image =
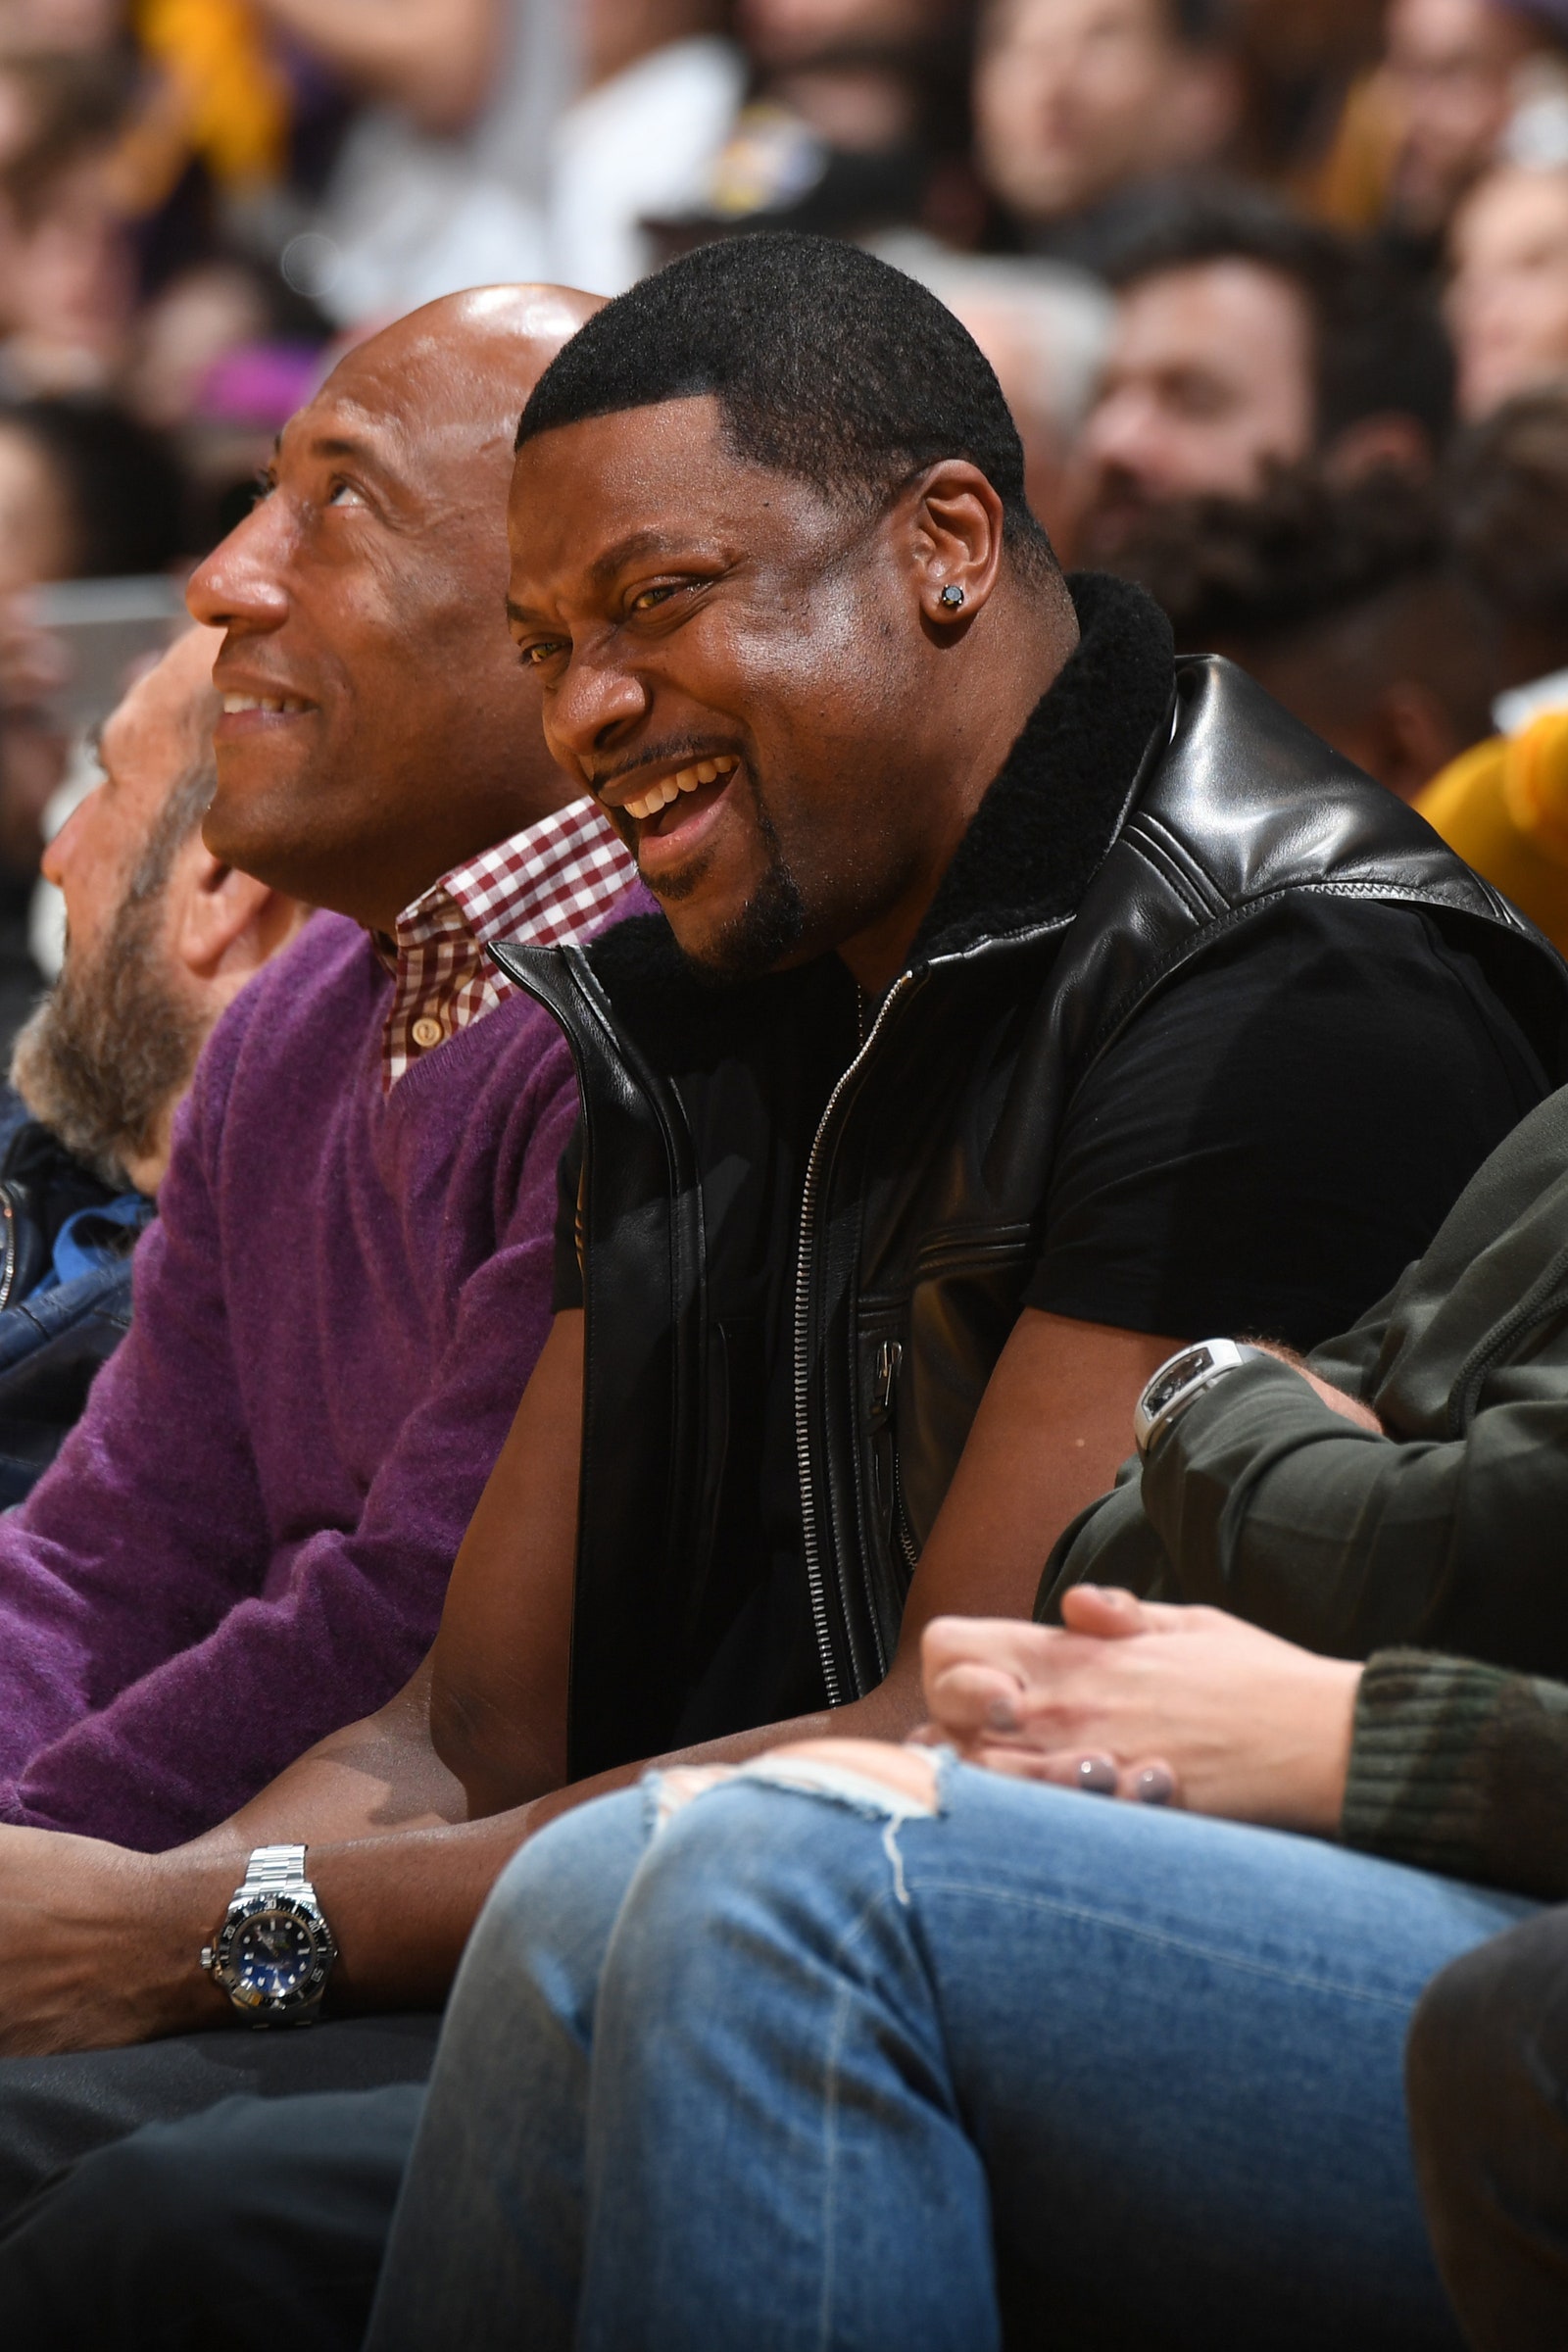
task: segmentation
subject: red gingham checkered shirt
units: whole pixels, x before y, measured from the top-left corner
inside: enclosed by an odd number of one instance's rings
[[[486,941],[508,939],[545,947],[573,939],[606,913],[635,876],[635,863],[598,803],[587,797],[542,819],[441,878],[399,915],[392,938],[378,942],[396,987],[383,1031],[382,1087],[388,1092],[414,1061],[500,1004],[515,989],[483,953]]]

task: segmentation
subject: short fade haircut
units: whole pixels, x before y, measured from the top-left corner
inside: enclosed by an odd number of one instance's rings
[[[615,413],[710,394],[718,402],[726,438],[737,458],[808,482],[825,498],[872,514],[888,506],[903,486],[939,460],[967,459],[990,480],[1003,505],[1004,542],[1019,571],[1034,584],[1059,577],[1047,536],[1026,504],[1022,443],[996,375],[973,339],[942,302],[908,275],[855,246],[804,234],[778,232],[722,240],[681,257],[610,303],[579,329],[540,377],[521,415],[516,448],[553,429]]]
[[[1432,296],[1409,274],[1363,244],[1300,216],[1254,189],[1216,182],[1192,187],[1173,184],[1148,227],[1141,227],[1108,258],[1104,275],[1122,292],[1156,275],[1225,261],[1247,261],[1291,282],[1302,296],[1313,323],[1316,432],[1320,447],[1362,418],[1387,413],[1412,416],[1440,449],[1451,429],[1454,412],[1454,366],[1451,349]]]

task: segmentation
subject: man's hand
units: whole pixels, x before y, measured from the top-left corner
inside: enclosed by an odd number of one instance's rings
[[[1211,1608],[1150,1604],[1123,1592],[1080,1585],[1063,1595],[1063,1630],[1005,1620],[937,1619],[925,1629],[922,1663],[932,1735],[949,1740],[965,1760],[991,1770],[1152,1801],[1177,1801],[1199,1812],[1326,1836],[1336,1832],[1343,1804],[1360,1665],[1317,1656]]]
[[[28,1829],[0,1828],[0,2051],[14,2055],[108,2047],[225,2022],[230,2005],[199,1968],[199,1951],[219,1924],[245,1864],[243,1855],[209,1859],[198,1872],[179,1862],[179,1901],[169,1901],[172,1857],[142,1855],[83,1838]]]

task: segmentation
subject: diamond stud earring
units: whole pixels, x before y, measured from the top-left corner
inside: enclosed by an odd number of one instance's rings
[[[947,584],[941,590],[937,601],[946,611],[955,612],[961,608],[965,601],[965,591],[960,585]]]

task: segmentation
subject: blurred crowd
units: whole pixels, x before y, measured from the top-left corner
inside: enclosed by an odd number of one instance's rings
[[[967,323],[999,373],[1026,442],[1031,499],[1065,560],[1123,571],[1160,599],[1184,648],[1229,652],[1332,743],[1436,816],[1453,841],[1561,941],[1568,918],[1568,0],[7,0],[0,21],[0,1033],[13,1027],[32,984],[25,914],[43,833],[70,799],[66,673],[91,664],[106,607],[47,595],[61,580],[177,580],[243,510],[276,429],[347,343],[439,293],[499,279],[545,278],[612,294],[697,242],[786,225],[858,239],[926,281]]]

